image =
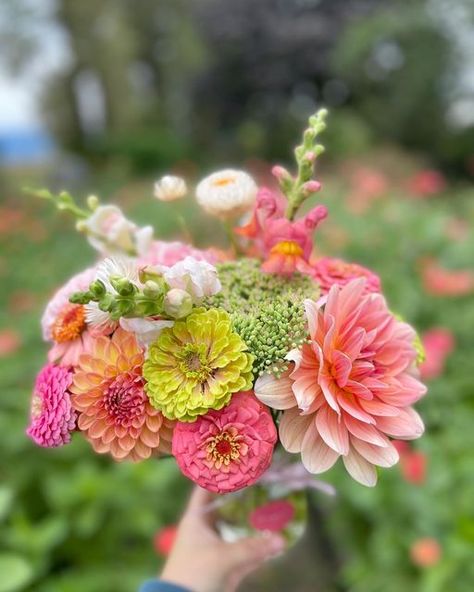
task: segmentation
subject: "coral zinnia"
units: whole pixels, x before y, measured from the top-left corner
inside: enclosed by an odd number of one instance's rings
[[[356,263],[350,263],[338,258],[324,257],[316,261],[312,266],[313,270],[311,275],[318,281],[323,295],[328,293],[332,285],[335,284],[342,286],[357,278],[362,277],[366,278],[365,290],[367,293],[374,292],[376,293],[381,291],[381,285],[380,278],[370,270]]]
[[[181,470],[186,476],[205,489],[219,493],[232,492],[255,483],[270,464],[275,443],[277,439],[277,432],[270,411],[256,399],[252,392],[242,392],[234,395],[229,405],[220,411],[212,410],[192,423],[177,422],[173,437],[173,453]]]
[[[70,442],[70,432],[75,429],[76,414],[71,405],[69,389],[73,374],[70,368],[60,367],[49,364],[40,371],[37,377],[31,403],[31,420],[27,433],[37,445],[44,447],[58,447]]]
[[[209,409],[220,409],[228,403],[233,393],[251,388],[252,382],[252,369],[253,357],[246,352],[247,346],[238,334],[233,331],[229,314],[220,309],[196,309],[188,317],[163,330],[156,341],[150,346],[147,359],[143,368],[143,374],[147,382],[146,389],[151,402],[156,408],[160,409],[165,417],[185,421],[193,421]]]
[[[104,336],[93,339],[90,352],[81,356],[71,388],[73,406],[79,413],[78,426],[85,434],[97,453],[109,453],[117,460],[130,459],[137,461],[150,457],[153,452],[162,451],[165,443],[161,439],[170,437],[161,414],[151,406],[144,391],[144,381],[141,374],[143,359],[143,352],[132,334],[118,328],[111,338]]]
[[[306,299],[305,304],[311,342],[304,345],[301,351],[293,350],[291,357],[296,364],[292,373],[281,380],[272,393],[268,382],[275,379],[265,377],[256,382],[255,392],[262,402],[279,409],[285,409],[280,425],[280,438],[283,445],[289,452],[301,452],[303,464],[311,473],[320,473],[330,468],[341,454],[346,468],[353,478],[368,486],[375,485],[377,476],[374,465],[391,466],[398,461],[398,453],[387,436],[403,439],[414,439],[421,435],[424,428],[420,416],[409,406],[427,392],[425,386],[415,378],[417,353],[414,347],[415,332],[410,326],[397,320],[389,311],[381,294],[365,294],[365,280],[358,279],[343,287],[335,285],[330,289],[325,306]],[[293,408],[289,399],[291,393],[294,397]]]

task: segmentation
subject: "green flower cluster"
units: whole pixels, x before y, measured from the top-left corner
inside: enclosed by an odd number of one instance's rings
[[[259,261],[251,259],[242,259],[238,261],[221,264],[217,266],[222,288],[221,292],[205,301],[204,306],[221,308],[227,311],[230,315],[234,329],[246,343],[249,351],[254,357],[253,372],[256,377],[265,372],[270,372],[279,377],[287,368],[285,357],[290,350],[303,344],[307,337],[307,329],[303,303],[305,298],[317,299],[319,295],[318,285],[309,277],[297,274],[288,278],[272,274],[262,274]]]

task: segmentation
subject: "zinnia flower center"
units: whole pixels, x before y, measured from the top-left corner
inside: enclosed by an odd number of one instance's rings
[[[143,416],[145,411],[145,404],[147,399],[143,389],[143,380],[141,376],[130,373],[125,373],[114,378],[108,385],[104,387],[102,402],[104,408],[107,412],[110,419],[117,425],[121,425],[125,427],[129,427],[137,417]]]
[[[84,306],[75,304],[67,304],[62,310],[55,321],[52,330],[52,337],[56,342],[60,343],[73,340],[80,336],[86,326],[85,313]]]
[[[187,344],[183,350],[181,357],[181,361],[179,365],[180,368],[187,378],[194,378],[198,380],[198,382],[205,382],[212,373],[212,369],[208,364],[206,353],[202,345]]]
[[[227,466],[233,461],[239,460],[240,455],[240,441],[243,439],[235,429],[222,431],[218,434],[207,439],[205,443],[207,455],[207,460],[213,464],[218,470],[223,464]]]
[[[288,256],[297,256],[299,257],[303,255],[303,250],[301,246],[297,242],[293,241],[281,241],[272,247],[271,254],[283,255]]]

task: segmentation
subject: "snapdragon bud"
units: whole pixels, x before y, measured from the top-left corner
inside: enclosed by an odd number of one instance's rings
[[[164,310],[166,314],[174,318],[182,318],[188,315],[192,311],[193,303],[190,294],[184,290],[177,288],[173,288],[166,293],[164,300]]]
[[[111,276],[110,279],[110,283],[120,296],[132,296],[137,290],[136,286],[129,280],[125,277]]]
[[[143,290],[144,295],[148,298],[154,298],[158,297],[161,293],[161,289],[159,285],[159,284],[152,280],[147,280],[144,285]]]
[[[99,201],[98,197],[94,195],[90,195],[87,199],[87,205],[91,211],[92,211],[96,210],[99,205]]]
[[[106,289],[104,283],[100,280],[96,280],[90,284],[89,290],[92,295],[96,298],[101,298],[106,293]]]
[[[318,191],[321,189],[321,183],[315,180],[311,180],[304,183],[304,184],[302,188],[305,195],[309,195]]]

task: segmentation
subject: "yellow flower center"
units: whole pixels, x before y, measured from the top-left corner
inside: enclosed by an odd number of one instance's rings
[[[223,465],[228,466],[231,462],[239,459],[240,455],[240,444],[239,442],[242,438],[235,429],[227,431],[224,431],[207,439],[206,446],[207,460],[213,464],[218,469]]]
[[[299,257],[303,255],[303,250],[297,242],[293,241],[281,241],[274,246],[271,250],[271,254],[274,254],[288,256],[297,256]]]
[[[192,378],[197,379],[198,382],[205,382],[212,373],[212,368],[209,366],[205,349],[203,345],[187,344],[183,349],[183,351],[180,356],[181,360],[179,364],[179,368],[187,378]]]
[[[223,177],[219,179],[216,179],[212,184],[216,187],[221,187],[226,186],[235,182],[235,178],[230,176],[226,177]]]
[[[76,339],[82,333],[86,326],[84,306],[76,304],[69,304],[65,306],[56,319],[52,328],[52,337],[56,342],[60,343]]]

